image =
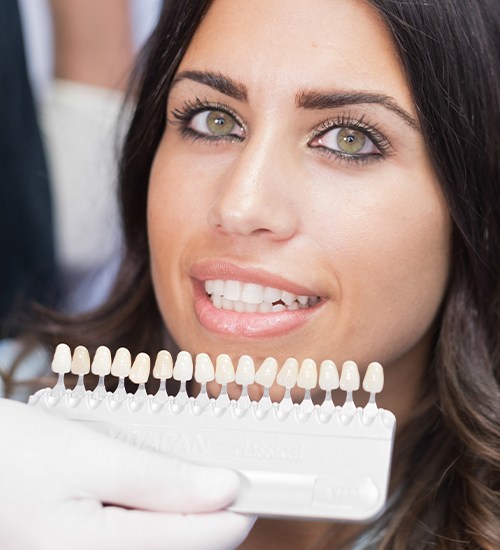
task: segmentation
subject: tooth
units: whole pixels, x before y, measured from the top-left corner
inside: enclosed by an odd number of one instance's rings
[[[218,296],[222,296],[224,292],[224,281],[222,280],[216,280],[212,281],[212,294]]]
[[[165,350],[161,350],[157,355],[153,371],[153,377],[157,379],[164,380],[168,379],[172,377],[173,369],[173,362],[172,357],[169,351]]]
[[[255,380],[255,368],[253,359],[247,355],[242,355],[239,359],[236,371],[235,379],[236,383],[242,386],[252,384]]]
[[[237,281],[231,280],[227,280],[224,285],[224,294],[223,292],[224,297],[228,299],[228,300],[237,301],[241,299],[241,284]]]
[[[227,297],[222,297],[222,309],[229,310],[233,310],[234,304],[234,302],[229,299],[225,298]]]
[[[368,365],[366,373],[363,382],[363,389],[370,393],[379,393],[382,391],[384,383],[384,376],[383,369],[380,363],[376,362],[373,362]]]
[[[89,353],[86,347],[82,346],[77,346],[74,351],[71,366],[71,373],[79,375],[87,375],[90,371],[90,358]]]
[[[258,306],[258,311],[262,313],[266,313],[271,312],[272,308],[272,303],[264,301]]]
[[[272,357],[267,357],[263,362],[256,374],[254,381],[266,388],[271,387],[274,382],[277,373],[278,365],[277,361]]]
[[[148,354],[141,352],[136,357],[132,365],[129,375],[129,379],[133,382],[137,384],[145,384],[149,378],[150,370],[150,358]]]
[[[131,367],[131,356],[129,350],[123,347],[117,350],[112,363],[111,370],[111,374],[120,378],[127,377],[130,371]]]
[[[71,355],[71,351],[68,345],[63,343],[59,343],[56,347],[53,358],[51,367],[53,372],[57,374],[62,374],[71,372],[71,366],[72,360]]]
[[[173,370],[173,378],[178,381],[185,382],[189,380],[193,377],[193,361],[191,355],[186,351],[180,351],[177,356]]]
[[[286,388],[292,388],[296,385],[299,369],[299,365],[298,361],[294,357],[286,359],[277,376],[277,383],[282,386]]]
[[[275,312],[280,312],[288,309],[287,308],[285,305],[281,304],[277,304],[272,306],[272,311]]]
[[[260,304],[263,300],[264,292],[264,288],[262,285],[251,283],[246,283],[242,285],[241,294],[241,300],[248,304]]]
[[[206,280],[204,285],[205,289],[205,292],[210,295],[213,293],[213,281],[211,280]]]
[[[264,289],[263,300],[266,302],[272,303],[277,301],[281,299],[282,291],[278,289],[271,287],[265,287]]]
[[[310,390],[316,387],[317,381],[317,369],[315,361],[311,359],[304,359],[301,365],[297,380],[297,386],[306,390]]]
[[[205,384],[210,381],[214,380],[214,367],[212,361],[209,356],[205,353],[199,353],[196,357],[195,362],[194,377],[197,382],[201,384]]]
[[[297,298],[297,296],[296,295],[286,291],[283,291],[281,298],[282,301],[288,306],[292,304]]]
[[[248,303],[244,303],[245,312],[252,313],[254,313],[258,311],[259,304],[255,303],[256,304]]]
[[[222,308],[222,296],[214,293],[211,298],[212,300],[213,305],[217,308],[220,309]]]
[[[306,305],[307,305],[309,298],[308,296],[298,296],[297,299],[298,303],[305,306]]]
[[[295,300],[293,303],[289,305],[287,309],[291,311],[297,310],[299,309],[299,305]]]
[[[247,305],[243,302],[241,301],[238,301],[234,302],[234,311],[240,312],[244,312],[246,311],[245,306]]]
[[[326,391],[330,391],[339,388],[339,377],[337,368],[334,362],[330,360],[324,360],[320,366],[319,385],[322,390]]]
[[[349,360],[344,362],[342,369],[340,380],[340,387],[342,390],[350,392],[358,390],[360,385],[360,379],[358,369],[356,363]]]
[[[99,346],[97,349],[93,359],[91,369],[92,373],[101,376],[107,376],[111,371],[111,353],[108,347],[104,346]]]
[[[234,381],[235,377],[235,373],[233,364],[231,358],[226,354],[219,354],[216,359],[216,365],[215,374],[216,382],[222,385],[227,384]]]
[[[315,296],[314,297],[310,297],[308,301],[310,307],[311,307],[319,303],[320,299],[319,297]]]

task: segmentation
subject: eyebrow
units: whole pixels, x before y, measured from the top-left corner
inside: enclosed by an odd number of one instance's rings
[[[389,96],[382,94],[367,92],[346,92],[322,93],[311,91],[305,91],[298,94],[296,101],[297,106],[301,108],[316,110],[337,108],[342,106],[358,104],[374,104],[379,105],[391,111],[400,117],[407,124],[413,129],[418,130],[419,126],[417,120],[397,103],[394,99]]]
[[[379,105],[394,113],[413,129],[418,130],[419,126],[417,120],[391,97],[383,94],[368,92],[344,92],[322,93],[314,91],[302,91],[297,94],[296,99],[297,107],[310,110],[321,110],[332,109],[344,106],[358,104],[374,104]],[[238,101],[248,101],[248,89],[242,84],[220,73],[209,71],[188,70],[178,73],[172,83],[172,87],[183,80],[191,80],[208,86]]]
[[[181,72],[174,78],[172,86],[185,79],[192,80],[199,83],[204,84],[222,93],[239,101],[247,101],[248,95],[246,87],[242,84],[221,74],[221,73],[190,70]]]

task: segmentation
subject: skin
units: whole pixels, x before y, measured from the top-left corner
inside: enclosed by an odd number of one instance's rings
[[[447,284],[450,248],[450,219],[416,121],[416,110],[391,38],[375,10],[365,2],[350,0],[281,1],[269,0],[215,0],[181,63],[166,106],[169,121],[155,157],[150,179],[148,221],[153,278],[158,302],[166,324],[180,348],[194,353],[228,353],[235,359],[248,352],[258,363],[271,354],[281,363],[288,357],[334,360],[339,367],[346,359],[355,359],[362,373],[371,360],[384,365],[386,384],[378,403],[394,412],[401,428],[416,402],[423,373],[431,351],[432,330]],[[196,290],[202,278],[232,278],[216,275],[220,265],[237,266],[249,282],[255,272],[264,278],[278,275],[322,299],[298,326],[265,336],[248,334],[244,319],[216,331],[199,317]],[[226,140],[195,139],[183,131],[183,125],[200,132],[211,108],[182,123],[173,113],[198,100],[216,110],[223,106],[239,122]],[[371,93],[391,98],[389,103],[367,102],[324,108],[306,108],[298,101],[306,93]],[[374,153],[361,160],[330,151],[339,147],[334,128],[348,125],[358,125],[376,145],[365,142],[365,150]],[[300,526],[298,535],[288,524],[280,539],[285,545],[291,536],[297,549],[310,547],[323,536],[324,525]],[[186,71],[210,71],[224,76],[238,85],[239,94],[229,94],[186,76]],[[256,543],[271,542],[264,535]],[[211,307],[206,298],[205,311]]]

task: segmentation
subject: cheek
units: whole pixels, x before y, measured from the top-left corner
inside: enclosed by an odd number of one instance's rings
[[[338,310],[335,314],[343,331],[338,337],[348,351],[362,360],[372,360],[375,356],[380,362],[390,363],[416,345],[429,330],[438,312],[447,284],[449,269],[451,223],[444,202],[428,183],[415,182],[411,189],[391,186],[362,200],[352,200],[348,208],[329,205],[329,216],[316,214],[314,233],[318,236],[317,247],[328,252],[331,267],[339,282]]]

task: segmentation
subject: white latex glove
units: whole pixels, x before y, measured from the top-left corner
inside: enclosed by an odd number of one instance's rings
[[[239,487],[239,478],[233,471],[203,467],[153,452],[139,450],[95,432],[76,422],[61,419],[17,402],[0,399],[0,549],[5,550],[176,550],[191,549],[202,550],[235,548],[246,536],[252,525],[252,518],[222,510],[235,498]]]

